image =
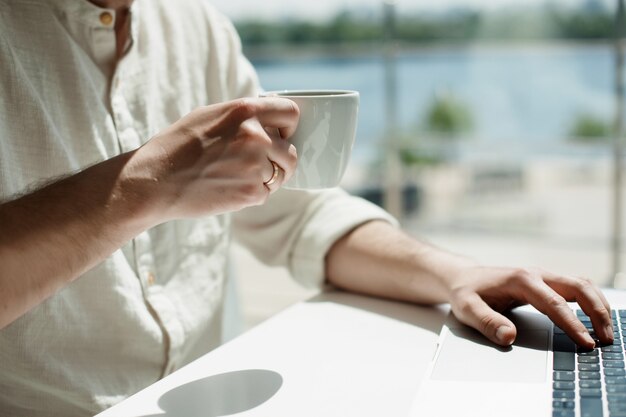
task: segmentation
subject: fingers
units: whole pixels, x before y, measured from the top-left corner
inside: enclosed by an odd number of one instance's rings
[[[512,343],[515,337],[515,329],[508,319],[496,311],[501,311],[521,302],[532,304],[535,308],[545,314],[559,327],[563,330],[580,346],[592,349],[596,344],[589,332],[569,306],[567,301],[576,301],[584,312],[590,317],[595,333],[602,343],[611,344],[614,338],[610,306],[601,291],[588,280],[561,276],[537,269],[528,270],[524,269],[506,270],[495,268],[483,268],[467,273],[470,278],[477,273],[481,274],[470,281],[470,285],[460,286],[453,293],[451,303],[454,314],[463,322],[479,330],[491,340],[502,345]]]
[[[281,137],[281,133],[275,128],[266,128],[265,129],[272,142],[271,147],[267,153],[267,158],[275,162],[276,162],[283,172],[281,184],[290,179],[296,167],[297,161],[297,154],[295,146]]]
[[[271,163],[272,169],[272,174],[270,178],[262,184],[266,187],[266,188],[270,194],[274,192],[279,189],[284,182],[285,172],[276,162],[269,160],[267,161]]]
[[[237,100],[232,103],[232,109],[231,116],[240,123],[244,120],[256,117],[263,127],[278,128],[282,138],[288,138],[294,133],[298,123],[299,117],[299,110],[296,104],[292,101],[288,99],[277,97],[266,97],[254,99],[250,98]]]
[[[517,290],[524,294],[527,301],[540,311],[548,316],[554,323],[568,334],[576,344],[588,348],[593,348],[596,344],[585,327],[577,317],[567,303],[565,298],[554,290],[543,281],[543,279],[534,281],[527,279],[523,279],[519,281],[527,283]]]
[[[541,271],[545,282],[555,291],[560,294],[568,301],[576,301],[586,315],[590,317],[595,332],[602,343],[612,343],[614,339],[613,332],[613,325],[610,313],[610,305],[600,290],[588,280],[584,279],[559,276],[546,271]]]
[[[292,100],[276,97],[266,97],[261,99],[242,99],[231,102],[232,108],[230,115],[232,121],[239,124],[248,126],[247,132],[254,132],[254,136],[261,136],[265,139],[259,143],[270,144],[270,147],[258,155],[263,166],[263,172],[269,171],[268,175],[262,177],[261,181],[270,192],[276,191],[286,181],[293,175],[297,161],[296,147],[287,140],[294,132],[298,124],[299,112],[297,105]],[[278,177],[268,186],[269,179],[274,175],[271,163],[267,164],[265,159],[275,162],[280,169]]]
[[[462,300],[453,304],[452,308],[455,315],[460,321],[478,330],[490,340],[495,343],[504,346],[510,346],[515,340],[517,331],[513,323],[507,318],[501,314],[495,311],[475,292],[466,292],[460,297]]]

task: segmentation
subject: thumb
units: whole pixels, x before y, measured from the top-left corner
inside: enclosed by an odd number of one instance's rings
[[[501,314],[495,311],[476,293],[472,293],[468,295],[466,293],[460,303],[460,307],[453,304],[452,309],[456,317],[463,323],[476,329],[493,342],[502,346],[510,346],[515,340],[517,331],[513,323],[507,318]]]

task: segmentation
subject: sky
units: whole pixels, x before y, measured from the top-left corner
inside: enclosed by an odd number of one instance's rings
[[[335,15],[339,10],[354,9],[378,11],[382,8],[383,0],[311,0],[307,1],[291,0],[208,0],[233,20],[237,20],[249,18],[259,18],[263,20],[278,20],[291,17],[312,20],[321,20]],[[508,6],[535,5],[544,3],[548,0],[413,0],[395,0],[398,13],[406,12],[435,11],[443,11],[458,7],[484,9],[488,10]],[[582,4],[588,0],[549,0],[553,3],[574,4]],[[597,0],[607,5],[612,5],[615,0]]]

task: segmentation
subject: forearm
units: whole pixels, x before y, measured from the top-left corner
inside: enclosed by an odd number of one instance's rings
[[[172,219],[221,214],[264,203],[269,195],[292,173],[296,163],[295,148],[277,133],[271,136],[268,132],[284,131],[287,138],[295,131],[299,114],[294,102],[281,98],[242,99],[198,108],[159,133],[138,149],[97,164],[79,173],[15,200],[0,204],[0,329],[105,258],[143,230]],[[284,173],[271,190],[264,181],[272,175],[273,166],[270,161],[275,161]]]
[[[142,174],[133,161],[136,151],[113,158],[19,198],[0,205],[0,328],[5,326],[98,263],[134,236],[150,226],[156,220],[148,214],[146,195],[148,179],[142,180]]]
[[[329,282],[338,287],[353,291],[376,296],[402,300],[424,304],[431,304],[449,301],[449,295],[454,286],[454,277],[458,276],[461,269],[474,264],[471,260],[442,250],[417,240],[409,236],[385,222],[375,221],[360,226],[336,242],[327,255],[326,269]]]

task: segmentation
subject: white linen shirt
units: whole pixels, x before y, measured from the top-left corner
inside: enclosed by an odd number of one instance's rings
[[[143,145],[149,138],[196,107],[257,94],[258,82],[252,67],[241,54],[239,40],[230,22],[203,1],[136,0],[131,9],[131,37],[125,57],[115,66],[114,11],[99,8],[85,0],[0,0],[0,201],[7,201],[52,179],[76,172],[90,165]],[[222,302],[232,216],[228,215],[169,222],[143,232],[84,275],[0,331],[0,416],[83,416],[100,412],[213,348],[220,342]],[[232,217],[235,235],[265,263],[286,265],[295,278],[308,285],[320,285],[324,279],[324,257],[331,244],[347,231],[370,219],[394,220],[377,207],[337,190],[318,192],[278,191],[265,206],[243,210]]]

